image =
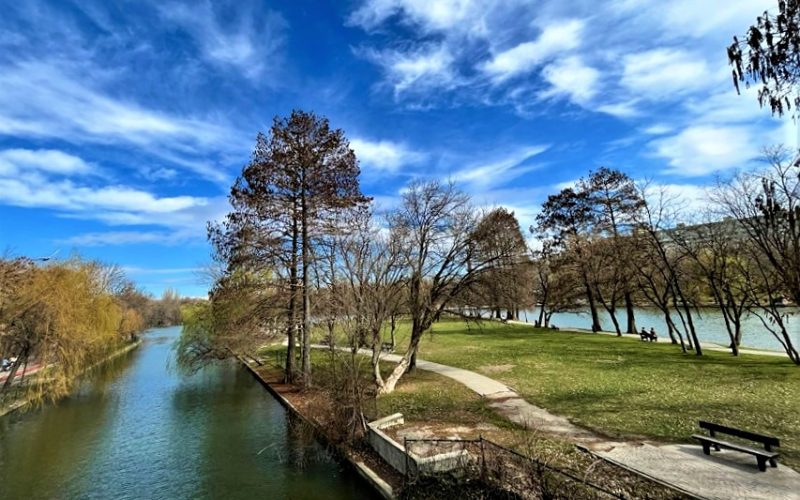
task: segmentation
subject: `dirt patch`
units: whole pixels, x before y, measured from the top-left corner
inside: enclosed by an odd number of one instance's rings
[[[517,365],[509,364],[502,364],[500,365],[487,365],[479,367],[479,370],[484,373],[491,374],[501,373],[509,371],[513,369]]]

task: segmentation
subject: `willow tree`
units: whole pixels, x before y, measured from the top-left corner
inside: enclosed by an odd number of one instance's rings
[[[229,198],[232,208],[222,225],[210,227],[210,237],[219,257],[232,269],[238,266],[247,266],[251,269],[271,268],[278,271],[285,270],[287,286],[286,317],[288,344],[286,363],[287,380],[294,380],[296,332],[300,333],[302,342],[301,357],[303,383],[311,383],[310,343],[311,327],[311,273],[314,239],[321,222],[337,211],[344,210],[367,201],[360,191],[358,177],[360,172],[357,160],[342,129],[331,129],[327,119],[308,112],[295,110],[287,117],[274,119],[269,136],[259,133],[251,160],[233,186]]]
[[[55,398],[67,394],[71,389],[78,375],[98,361],[120,342],[119,329],[121,321],[121,311],[114,297],[106,292],[90,265],[76,260],[40,267],[27,265],[24,279],[5,302],[0,323],[5,324],[0,349],[3,356],[15,356],[16,360],[1,391],[9,390],[21,366],[24,373],[30,360],[34,360],[43,366],[48,366],[46,377],[37,377],[37,383],[30,387],[36,396]]]

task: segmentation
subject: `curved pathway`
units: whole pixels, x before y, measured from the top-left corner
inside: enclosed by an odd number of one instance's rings
[[[478,373],[463,369],[424,360],[417,358],[416,368],[437,373],[457,381],[482,397],[486,398],[490,407],[509,420],[528,429],[534,429],[541,432],[594,448],[598,445],[609,447],[616,444],[601,436],[571,423],[567,418],[553,414],[542,408],[531,404],[525,400],[511,388],[495,380]],[[381,359],[396,363],[403,357],[396,354],[382,354]],[[371,355],[371,351],[362,348],[359,353]]]

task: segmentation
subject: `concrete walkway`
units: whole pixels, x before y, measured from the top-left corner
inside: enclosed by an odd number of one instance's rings
[[[427,361],[417,358],[417,368],[443,375],[457,381],[489,401],[489,406],[509,420],[526,428],[574,443],[605,459],[698,498],[723,499],[757,499],[800,498],[800,473],[782,465],[760,473],[754,457],[730,451],[714,452],[710,457],[703,455],[700,445],[666,445],[644,442],[623,442],[611,440],[573,424],[565,417],[552,414],[547,410],[531,404],[506,385],[476,372]],[[380,359],[396,363],[403,357],[396,354],[382,354]],[[359,349],[359,354],[372,355],[371,350]],[[315,345],[312,347],[328,349],[328,346]]]

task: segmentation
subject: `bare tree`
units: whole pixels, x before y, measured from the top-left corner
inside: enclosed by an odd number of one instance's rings
[[[427,182],[413,182],[404,190],[402,203],[398,210],[389,215],[389,229],[403,251],[400,257],[407,281],[406,303],[404,307],[411,319],[411,331],[408,348],[398,364],[384,382],[379,392],[386,393],[392,392],[403,374],[414,367],[416,355],[422,336],[449,305],[475,282],[482,273],[499,258],[480,255],[476,250],[473,234],[479,223],[479,218],[467,195],[457,190],[453,185],[431,181]]]
[[[795,161],[791,161],[788,151],[780,146],[765,149],[765,159],[769,166],[765,171],[753,173],[740,173],[728,182],[720,183],[714,194],[715,202],[735,219],[743,239],[749,242],[748,247],[751,251],[751,262],[754,268],[748,281],[753,290],[760,317],[778,330],[771,329],[783,346],[788,355],[795,363],[800,364],[800,357],[785,326],[784,313],[775,309],[775,303],[782,302],[784,297],[788,297],[796,304],[800,304],[800,168]]]
[[[647,285],[644,290],[651,289],[653,293],[646,294],[657,307],[661,308],[663,295],[657,291],[660,289],[666,291],[672,304],[690,341],[689,348],[693,348],[698,356],[702,355],[702,348],[697,337],[692,310],[694,305],[686,288],[687,282],[681,260],[669,243],[666,232],[676,226],[677,214],[677,198],[669,194],[665,188],[655,188],[646,182],[637,187],[644,204],[637,217],[637,233],[638,241],[646,250],[645,255],[652,259],[658,270],[656,275],[651,274],[645,277]],[[668,306],[663,310],[668,325],[677,326],[668,314],[670,310]]]
[[[722,221],[708,220],[704,223],[685,227],[678,227],[668,233],[671,241],[691,262],[692,274],[696,282],[705,284],[717,307],[722,314],[730,341],[730,347],[734,356],[738,355],[742,334],[742,320],[749,307],[751,296],[743,279],[743,266],[747,265],[748,256],[744,254],[741,238],[737,237],[737,226],[732,219]]]

